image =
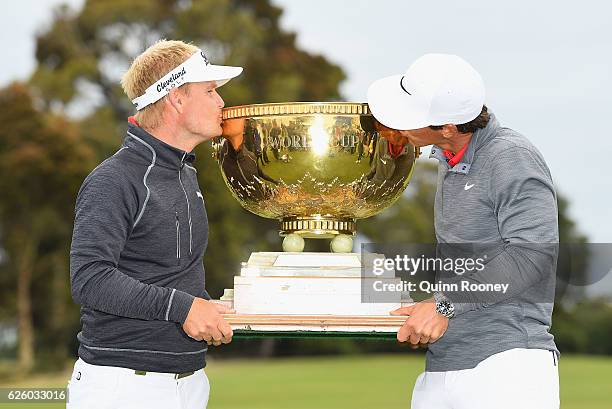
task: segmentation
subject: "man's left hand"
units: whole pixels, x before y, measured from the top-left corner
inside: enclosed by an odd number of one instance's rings
[[[399,308],[391,312],[391,315],[400,316],[409,316],[396,335],[399,342],[409,342],[414,350],[420,346],[425,346],[436,341],[443,336],[447,329],[449,319],[442,315],[436,312],[436,305],[434,299],[431,298],[410,306]]]

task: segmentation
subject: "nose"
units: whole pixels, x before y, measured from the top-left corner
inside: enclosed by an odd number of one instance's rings
[[[216,91],[217,99],[217,104],[220,109],[224,107],[224,101],[220,95]]]

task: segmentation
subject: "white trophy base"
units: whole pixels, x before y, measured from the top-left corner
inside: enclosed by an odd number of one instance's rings
[[[262,252],[251,254],[248,262],[243,264],[240,275],[234,278],[234,290],[227,290],[221,301],[234,309],[236,313],[225,316],[234,330],[261,331],[373,332],[396,333],[406,317],[389,316],[389,312],[403,305],[400,301],[392,303],[363,302],[362,293],[361,255],[357,253],[295,253]]]

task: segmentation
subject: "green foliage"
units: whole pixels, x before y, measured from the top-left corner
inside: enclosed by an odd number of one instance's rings
[[[8,260],[2,267],[2,300],[0,312],[4,317],[17,315],[16,304],[19,299],[14,292],[18,282],[28,293],[33,305],[36,328],[39,332],[65,333],[70,321],[65,321],[68,302],[68,284],[67,265],[72,225],[74,202],[78,188],[94,162],[93,152],[79,139],[78,128],[63,118],[38,111],[30,94],[24,84],[13,84],[0,91],[0,119],[3,125],[0,135],[0,190],[2,197],[0,204],[0,224],[3,235],[1,244],[8,255]],[[67,350],[67,343],[60,338],[46,339],[35,339],[43,348]],[[21,307],[20,322],[31,318]]]
[[[359,221],[358,228],[371,242],[382,243],[436,243],[434,228],[433,217],[436,186],[437,167],[432,162],[417,160],[412,178],[406,191],[395,204],[378,215],[374,217]]]
[[[559,229],[560,243],[587,243],[587,238],[578,228],[575,221],[570,218],[569,213],[569,201],[565,196],[559,195],[557,200],[558,204]]]
[[[40,223],[39,232],[44,235],[47,228],[46,223],[51,223],[52,214],[57,213],[57,218],[61,219],[71,215],[77,189],[84,176],[93,163],[92,151],[82,143],[75,127],[63,118],[43,113],[34,108],[33,101],[26,87],[20,84],[14,84],[0,91],[0,120],[3,124],[0,141],[0,190],[4,196],[0,204],[0,215],[4,232],[8,238],[10,229],[28,226],[34,228]],[[56,220],[52,227],[68,231],[64,223]],[[39,220],[39,216],[45,220]]]
[[[583,301],[571,307],[567,307],[558,303],[554,310],[552,331],[555,336],[555,340],[561,352],[575,352],[604,355],[612,355],[612,305],[609,301],[596,299]]]
[[[345,77],[341,69],[321,56],[312,55],[295,47],[295,34],[284,32],[279,25],[280,9],[266,1],[210,0],[178,1],[159,0],[115,1],[88,0],[80,13],[76,14],[64,7],[57,9],[55,19],[49,30],[38,37],[36,55],[38,66],[30,82],[48,106],[63,109],[80,96],[79,85],[86,83],[96,88],[104,100],[98,105],[108,105],[113,109],[115,121],[122,122],[131,110],[131,105],[123,95],[118,83],[119,76],[139,53],[159,38],[177,38],[201,46],[215,63],[246,66],[245,74],[224,91],[226,102],[231,105],[238,104],[295,100],[331,100],[339,98],[338,85]]]

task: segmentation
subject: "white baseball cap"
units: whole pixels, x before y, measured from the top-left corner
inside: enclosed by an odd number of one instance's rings
[[[367,98],[370,110],[378,121],[389,128],[401,130],[410,130],[422,128],[432,125],[463,124],[475,119],[480,113],[485,101],[485,89],[483,80],[477,71],[467,62],[456,55],[440,54],[426,54],[415,61],[408,69],[404,75],[395,75],[377,80],[369,86]]]
[[[131,101],[137,110],[141,110],[147,106],[154,103],[168,94],[172,88],[176,88],[186,83],[195,82],[215,81],[218,88],[223,85],[231,79],[241,74],[243,70],[242,67],[211,65],[203,51],[198,50],[188,59],[146,89],[145,93]]]

